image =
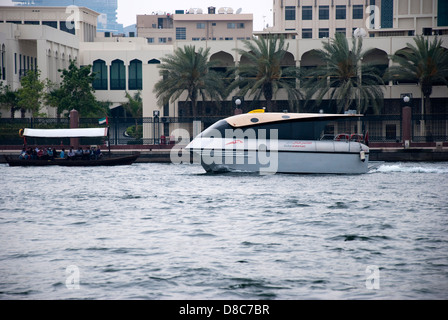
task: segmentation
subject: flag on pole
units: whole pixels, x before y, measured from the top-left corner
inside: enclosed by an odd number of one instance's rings
[[[99,119],[99,124],[108,124],[108,120],[107,115],[106,117]]]

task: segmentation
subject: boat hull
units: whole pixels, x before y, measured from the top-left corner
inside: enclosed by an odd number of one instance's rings
[[[270,155],[270,161],[261,163],[257,158],[259,158],[256,152],[240,152],[234,155],[233,160],[229,161],[229,155],[223,156],[219,159],[215,153],[211,158],[207,152],[201,152],[200,159],[202,167],[208,172],[253,172],[269,174],[280,173],[313,174],[362,174],[368,172],[368,159],[369,155],[365,154],[364,161],[360,161],[360,153],[316,153],[294,152],[277,152],[278,158],[276,159],[273,151]],[[256,161],[251,161],[252,158]]]
[[[220,139],[199,138],[186,147],[193,153],[194,162],[200,163],[207,172],[256,172],[269,174],[276,173],[300,173],[323,174],[360,174],[368,172],[369,152],[368,146],[355,142],[320,141],[278,141],[275,145],[268,143],[260,145],[255,141],[236,140],[242,143],[234,144],[232,140]]]
[[[104,158],[96,160],[70,160],[64,159],[42,160],[26,160],[14,158],[9,156],[5,156],[6,162],[11,166],[66,166],[75,167],[98,166],[109,166],[126,165],[130,165],[135,162],[140,155],[140,153],[127,156],[108,157],[106,155]]]

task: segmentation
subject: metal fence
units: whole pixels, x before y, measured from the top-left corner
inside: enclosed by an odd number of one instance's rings
[[[201,121],[201,130],[206,128],[217,121],[226,117],[215,116],[217,117],[161,117],[127,118],[109,118],[110,138],[111,145],[148,145],[173,143],[172,133],[177,127],[189,130],[191,138],[193,131],[193,120]],[[346,120],[330,122],[325,129],[325,134],[334,135],[341,133],[369,133],[369,142],[402,142],[402,120],[401,115],[370,115],[362,117]],[[0,118],[0,145],[23,145],[23,139],[19,135],[20,128],[69,128],[69,118],[18,118],[14,119]],[[412,142],[425,142],[448,141],[448,114],[425,116],[414,114],[412,118]],[[78,126],[82,128],[104,126],[98,124],[98,119],[81,118]],[[41,141],[40,144],[70,145],[69,139],[60,139],[56,141]],[[101,140],[88,138],[90,139],[81,139],[80,144],[99,144]],[[136,124],[138,128],[136,135],[135,130]],[[32,140],[28,143],[37,143]]]
[[[412,140],[415,142],[439,142],[448,141],[448,114],[425,115],[417,114],[412,115]]]

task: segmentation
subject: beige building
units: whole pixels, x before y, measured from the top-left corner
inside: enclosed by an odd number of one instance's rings
[[[365,35],[370,37],[381,36],[411,36],[419,34],[448,34],[447,14],[447,1],[441,0],[320,0],[273,0],[273,16],[274,26],[259,33],[260,34],[267,32],[283,34],[292,39],[314,39],[334,37],[335,32],[345,33],[349,38],[356,29],[364,29]]]
[[[8,85],[11,90],[17,90],[20,86],[20,79],[29,70],[39,68],[42,79],[48,79],[57,84],[61,81],[59,70],[68,67],[69,61],[79,59],[79,49],[80,43],[94,41],[98,14],[90,9],[78,7],[1,7],[0,14],[0,21],[1,75],[0,80],[3,85]],[[45,107],[43,111],[50,116],[55,116],[55,108]],[[2,116],[9,115],[8,112],[2,112]]]
[[[191,9],[187,12],[180,10],[173,14],[164,13],[147,15],[137,15],[137,35],[147,39],[148,43],[153,44],[171,44],[176,41],[186,40],[189,41],[203,41],[236,40],[251,39],[253,32],[253,14],[246,14],[234,13],[233,8],[221,8],[217,10],[213,7],[209,7],[207,13],[203,13],[202,9]]]
[[[153,86],[160,78],[158,66],[165,55],[173,53],[176,48],[187,45],[210,48],[210,59],[218,61],[220,70],[244,63],[235,48],[246,49],[245,44],[239,38],[248,38],[250,34],[231,37],[232,33],[226,35],[233,39],[225,40],[226,34],[216,32],[220,20],[224,25],[223,32],[228,31],[227,24],[248,21],[248,28],[252,33],[252,18],[231,20],[242,15],[237,13],[175,14],[168,20],[168,15],[147,15],[142,21],[148,21],[145,28],[139,29],[139,37],[106,37],[100,32],[93,38],[79,28],[74,30],[74,34],[60,29],[70,14],[65,13],[65,8],[30,8],[2,7],[0,29],[1,60],[3,83],[18,89],[21,70],[38,66],[42,73],[42,77],[58,82],[59,76],[58,69],[68,65],[70,59],[76,59],[80,65],[92,65],[97,77],[93,85],[97,99],[111,102],[112,114],[122,117],[124,113],[123,104],[127,102],[126,92],[133,94],[141,90],[143,101],[143,117],[151,117],[159,111],[164,134],[168,135],[181,124],[169,119],[189,115],[185,106],[186,94],[182,95],[179,99],[164,106],[157,105]],[[353,28],[361,28],[365,20],[348,18],[358,0],[347,1],[345,25],[333,18],[335,11],[329,13],[331,19],[322,22],[318,18],[318,6],[326,1],[331,9],[331,1],[294,0],[296,17],[302,17],[304,4],[313,6],[313,21],[286,20],[280,23],[279,14],[284,17],[286,4],[290,4],[289,0],[283,0],[283,8],[274,6],[276,17],[274,27],[261,33],[266,34],[277,28],[279,33],[291,34],[287,41],[289,47],[282,62],[282,66],[313,67],[321,63],[313,54],[313,50],[322,48],[323,38],[319,38],[319,30],[328,26],[330,38],[338,28],[345,26],[347,36],[351,38]],[[366,49],[374,48],[363,62],[377,62],[385,69],[392,64],[389,56],[406,48],[407,43],[412,43],[414,34],[422,34],[424,28],[432,28],[431,33],[443,33],[446,28],[439,15],[415,14],[416,7],[407,0],[408,11],[392,16],[392,28],[375,29],[371,37],[372,30],[368,30],[364,43]],[[384,89],[385,113],[399,114],[400,99],[403,94],[412,94],[415,102],[421,99],[420,87],[414,83],[390,83]],[[433,111],[446,113],[448,93],[447,86],[434,86],[432,96]],[[96,27],[96,13],[82,7],[80,22]],[[275,96],[278,110],[288,107],[288,98],[281,88]],[[171,42],[148,41],[149,34],[144,31],[160,32],[160,37],[171,37]],[[152,123],[144,123],[144,140],[156,138]],[[216,109],[207,103],[201,103],[201,114],[206,116],[217,115]],[[413,21],[413,31],[398,29],[401,21]],[[303,38],[300,30],[310,26],[314,30],[311,38]],[[185,39],[176,40],[176,27],[185,28]],[[232,112],[232,94],[225,102],[227,113]],[[49,107],[44,110],[50,118],[56,115],[54,109]],[[36,16],[34,25],[26,22],[28,14]],[[431,6],[441,12],[440,1],[434,0]],[[420,13],[427,9],[426,1],[420,1]],[[442,35],[443,46],[448,48],[448,35]],[[401,1],[394,1],[393,10],[399,10]],[[46,25],[44,21],[57,21],[56,27]],[[2,109],[2,117],[9,117],[9,111]],[[421,19],[433,22],[429,25],[420,23]],[[245,103],[249,103],[254,97],[246,96]],[[257,101],[256,106],[263,106],[264,101]],[[204,23],[204,28],[196,28],[199,23]],[[367,7],[365,0],[362,3],[364,12]],[[4,11],[15,13],[11,16],[5,15]],[[334,0],[334,5],[341,5],[339,0]],[[160,23],[161,27],[153,27],[153,23]],[[219,19],[212,22],[207,16]],[[246,28],[232,29],[247,32]],[[273,4],[278,5],[280,1],[275,0]],[[287,30],[295,26],[296,31]],[[377,129],[385,131],[386,127]],[[390,32],[398,33],[389,36]],[[154,33],[155,40],[159,36]]]

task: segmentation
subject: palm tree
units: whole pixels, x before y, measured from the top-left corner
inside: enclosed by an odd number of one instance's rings
[[[276,35],[270,35],[267,37],[261,37],[243,41],[248,50],[239,49],[235,49],[242,57],[247,58],[248,63],[241,63],[235,68],[234,73],[235,79],[228,89],[231,91],[239,87],[238,95],[244,96],[247,94],[254,97],[254,101],[258,101],[263,95],[266,101],[266,111],[272,111],[273,107],[272,99],[280,88],[284,88],[288,96],[288,100],[291,105],[299,102],[302,97],[301,93],[296,87],[296,81],[298,77],[298,70],[295,66],[291,67],[282,67],[282,60],[289,47],[288,43],[285,46],[285,39]]]
[[[142,118],[143,114],[143,104],[140,90],[138,91],[132,96],[126,91],[125,95],[128,100],[123,106],[131,115],[135,121],[135,126],[130,127],[126,130],[129,131],[134,138],[139,139],[142,137],[142,128],[138,124],[138,120]]]
[[[398,52],[391,56],[392,61],[399,65],[389,67],[386,77],[391,80],[399,80],[404,79],[417,81],[420,87],[422,95],[422,101],[424,97],[424,114],[431,114],[431,104],[430,97],[432,93],[432,89],[435,84],[440,83],[448,86],[448,50],[442,47],[442,40],[435,36],[432,42],[422,36],[416,36],[414,39],[415,45],[408,43],[406,49]]]
[[[12,91],[8,85],[4,87],[3,88],[0,84],[0,105],[5,105],[5,106],[10,108],[10,115],[12,119],[14,119],[15,113],[15,112],[18,108],[18,95],[17,91]]]
[[[361,113],[365,112],[370,105],[377,114],[383,101],[383,94],[382,87],[384,83],[375,66],[371,64],[361,63],[364,57],[369,51],[364,51],[362,45],[362,38],[353,36],[351,49],[346,37],[341,33],[336,33],[334,38],[329,41],[322,41],[323,49],[313,51],[322,62],[322,65],[308,71],[302,83],[302,88],[306,91],[307,99],[307,104],[315,100],[318,106],[327,94],[330,101],[335,101],[338,112],[345,111],[354,108]]]
[[[193,117],[197,117],[198,112],[197,107],[197,102],[200,96],[204,102],[208,98],[215,101],[221,101],[224,90],[223,81],[220,74],[210,69],[217,65],[218,61],[209,61],[209,54],[210,48],[200,48],[196,51],[195,46],[186,46],[183,48],[177,48],[174,52],[161,59],[162,63],[159,66],[162,79],[157,82],[154,88],[159,105],[162,105],[170,101],[174,102],[185,92],[187,92],[187,101],[191,100],[192,113]]]

